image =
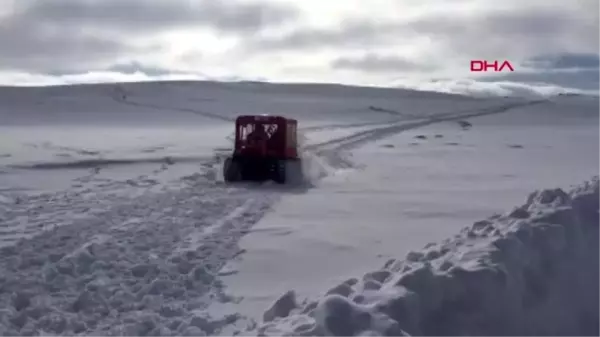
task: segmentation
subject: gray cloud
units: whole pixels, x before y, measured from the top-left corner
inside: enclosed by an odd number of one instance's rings
[[[333,15],[338,25],[331,28],[302,26],[300,13],[313,13],[316,8],[306,8],[315,3],[289,0],[295,7],[268,0],[139,0],[14,0],[14,11],[0,18],[0,71],[29,73],[35,75],[68,75],[90,73],[140,75],[156,77],[187,73],[187,69],[200,69],[215,76],[267,76],[276,80],[301,78],[338,79],[340,74],[361,85],[362,80],[387,82],[390,74],[397,77],[396,72],[442,76],[468,75],[468,59],[508,60],[517,67],[515,72],[485,77],[479,83],[486,85],[495,80],[555,83],[588,88],[598,85],[597,68],[599,43],[598,0],[570,0],[568,4],[560,0],[510,0],[500,3],[489,0],[425,0],[389,1],[389,5],[410,13],[403,19],[400,11],[398,21],[377,17],[378,10],[368,11],[370,16],[355,12],[345,17]],[[200,32],[198,39],[208,37],[194,45],[186,45],[186,38],[193,39],[194,32]],[[185,33],[175,41],[167,41],[167,33]],[[401,58],[408,50],[414,59]],[[488,2],[497,8],[482,6]],[[358,73],[347,73],[339,70],[352,70]],[[224,37],[213,46],[208,44]],[[296,72],[285,71],[295,67]],[[286,51],[285,58],[278,54]]]
[[[534,57],[522,63],[523,71],[518,71],[480,77],[479,80],[484,82],[505,81],[538,84],[552,84],[564,87],[571,87],[586,90],[598,90],[600,87],[600,56],[595,54],[583,53],[584,54],[570,53],[563,53],[554,55],[542,55]]]
[[[344,21],[335,28],[329,29],[303,27],[283,35],[275,36],[260,36],[249,41],[250,47],[257,50],[285,50],[290,51],[323,48],[334,49],[342,47],[354,47],[367,48],[373,46],[387,46],[400,45],[412,38],[428,38],[438,50],[451,54],[488,56],[511,53],[517,55],[531,55],[543,53],[547,51],[566,51],[575,49],[579,52],[584,51],[597,51],[599,47],[598,34],[598,0],[581,0],[572,2],[582,8],[578,11],[565,11],[563,7],[553,5],[532,7],[520,6],[511,10],[483,11],[443,13],[428,13],[416,18],[400,22],[387,22],[379,20]],[[583,18],[580,13],[589,13]]]
[[[301,28],[281,36],[264,36],[258,37],[251,41],[251,47],[256,50],[297,50],[323,48],[356,47],[364,47],[378,45],[388,42],[404,30],[404,25],[393,23],[378,23],[370,21],[345,21],[334,29],[308,28]]]
[[[277,24],[295,17],[297,13],[294,8],[262,3],[237,3],[233,1],[221,1],[203,0],[197,1],[175,0],[163,1],[157,0],[45,0],[43,1],[30,1],[22,14],[21,19],[34,22],[39,20],[46,23],[77,26],[93,26],[103,29],[117,29],[121,30],[149,32],[181,27],[206,27],[227,32],[254,32],[270,25]]]
[[[175,74],[180,74],[184,73],[189,74],[189,72],[178,71],[174,69],[167,69],[162,67],[158,67],[144,64],[136,61],[132,61],[125,63],[118,63],[111,66],[106,69],[108,71],[120,73],[125,74],[129,74],[142,73],[149,76],[163,76]]]
[[[432,17],[413,22],[412,27],[418,32],[428,36],[443,49],[454,53],[475,55],[483,57],[493,57],[497,55],[528,56],[553,52],[564,52],[568,51],[585,52],[597,52],[599,47],[597,18],[583,18],[576,13],[566,12],[556,7],[550,6],[546,8],[524,9],[523,11],[493,12],[464,20],[448,17]]]
[[[587,53],[582,54],[564,53],[566,54],[550,55],[540,55],[524,62],[523,65],[530,68],[546,70],[555,69],[600,69],[600,55]]]
[[[433,66],[413,61],[402,57],[392,56],[384,56],[372,53],[370,53],[359,57],[352,58],[348,57],[343,57],[335,59],[331,64],[332,67],[338,69],[346,69],[370,72],[379,72],[390,73],[403,71],[404,72],[408,71],[412,72],[417,71],[429,71],[434,69]]]
[[[528,2],[510,9],[496,10],[477,10],[446,13],[430,12],[406,21],[396,22],[370,20],[342,22],[338,27],[327,29],[319,28],[301,29],[277,36],[260,36],[250,41],[250,48],[264,53],[264,49],[289,52],[323,49],[338,52],[348,49],[375,51],[361,57],[339,57],[330,63],[332,69],[351,69],[373,74],[397,71],[425,72],[438,68],[442,70],[453,65],[468,64],[469,59],[508,60],[517,67],[516,71],[502,76],[489,76],[490,80],[523,81],[530,83],[552,83],[572,87],[591,89],[598,87],[597,67],[599,43],[598,0],[573,0],[569,7],[553,1],[537,1]],[[427,40],[429,47],[423,54],[423,61],[413,61],[400,58],[377,55],[377,47],[387,50],[402,49],[404,44]],[[567,73],[558,73],[555,69],[577,68],[590,67],[587,71],[580,69]],[[532,67],[538,67],[533,71],[523,71]],[[466,65],[461,71],[468,71]]]
[[[67,33],[60,29],[56,30],[48,29],[42,26],[24,21],[20,21],[13,18],[0,23],[0,70],[18,70],[48,72],[59,72],[69,70],[75,71],[88,69],[92,67],[100,66],[126,52],[135,52],[136,48],[127,45],[126,41],[109,39],[80,32]]]
[[[472,43],[479,42],[484,42],[490,38],[498,37],[511,38],[512,35],[519,35],[526,31],[528,35],[543,36],[554,36],[559,32],[565,30],[574,18],[554,8],[535,9],[535,10],[525,8],[524,10],[500,11],[494,11],[466,17],[456,16],[447,16],[437,15],[425,17],[415,20],[412,24],[415,30],[421,33],[426,33],[438,36],[451,36],[458,39],[464,36],[480,36],[482,41],[468,41]]]
[[[147,55],[152,51],[157,52],[159,41],[154,40],[155,46],[140,46],[137,39],[151,39],[158,33],[180,28],[208,28],[224,33],[250,34],[295,17],[296,11],[287,7],[255,3],[236,4],[232,2],[206,0],[198,1],[171,0],[167,1],[155,0],[18,0],[13,14],[0,21],[0,70],[20,70],[29,72],[54,73],[65,73],[106,68],[124,58],[134,58],[138,55]]]

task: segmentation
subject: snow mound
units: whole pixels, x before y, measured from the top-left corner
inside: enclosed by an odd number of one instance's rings
[[[389,260],[382,269],[365,274],[361,279],[350,279],[332,288],[320,300],[298,303],[289,291],[265,313],[265,322],[254,331],[260,335],[478,335],[599,335],[599,280],[598,276],[599,216],[599,183],[596,177],[568,192],[558,189],[541,190],[531,194],[526,203],[502,215],[496,215],[465,228],[454,237],[438,244],[429,244],[423,250],[409,253],[403,260]]]

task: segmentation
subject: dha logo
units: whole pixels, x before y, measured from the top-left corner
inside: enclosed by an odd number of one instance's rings
[[[506,60],[501,63],[496,60],[492,62],[489,62],[485,60],[470,60],[470,68],[471,72],[486,72],[490,71],[490,67],[495,72],[501,72],[506,69],[512,72],[514,69],[510,62]]]

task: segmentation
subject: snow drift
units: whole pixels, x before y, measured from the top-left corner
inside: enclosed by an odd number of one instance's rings
[[[298,304],[293,291],[286,293],[265,312],[263,323],[256,332],[260,335],[559,335],[599,335],[598,287],[599,203],[599,187],[598,176],[567,193],[559,188],[533,192],[524,204],[503,215],[495,215],[465,228],[454,237],[439,244],[429,244],[421,251],[409,253],[404,260],[389,260],[382,269],[368,273],[359,279],[350,279],[332,288],[319,301],[308,301]]]

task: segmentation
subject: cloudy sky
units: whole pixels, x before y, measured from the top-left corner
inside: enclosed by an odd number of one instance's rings
[[[397,86],[447,91],[492,91],[500,94],[524,91],[552,92],[565,88],[598,91],[599,45],[599,0],[261,0],[0,0],[0,83],[17,85],[183,78],[236,80],[240,79],[285,82],[328,82],[364,85]],[[470,71],[470,60],[509,61],[515,71],[476,73]]]

